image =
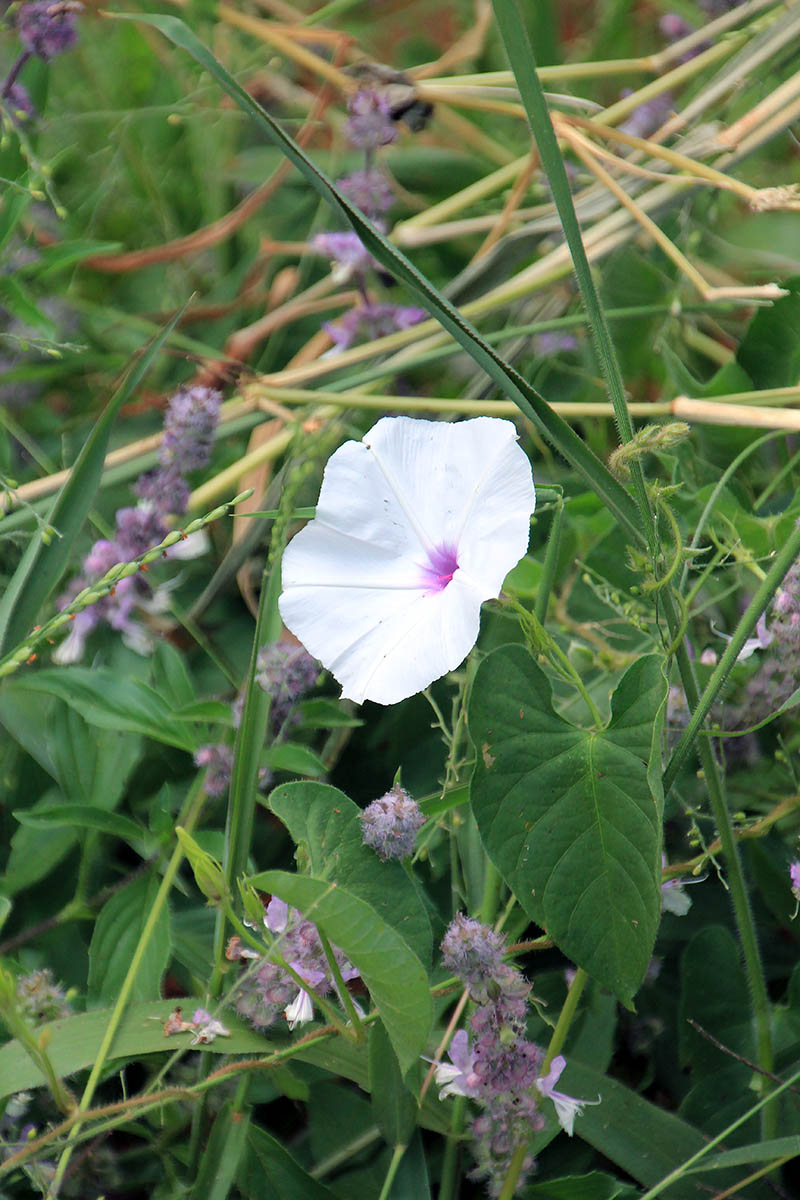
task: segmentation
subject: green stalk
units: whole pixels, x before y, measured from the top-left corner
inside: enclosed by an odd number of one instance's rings
[[[536,617],[543,627],[545,623],[550,596],[553,589],[559,554],[564,511],[563,494],[557,494],[552,519],[543,565],[543,569],[534,609]]]
[[[138,972],[184,856],[183,849],[179,841],[174,849],[153,904],[142,931],[120,991],[78,1107],[78,1112],[83,1113],[88,1109],[109,1056],[117,1032],[125,1012]],[[198,778],[190,791],[184,806],[186,814],[177,821],[189,832],[194,828],[206,798]],[[77,1121],[71,1130],[65,1147],[61,1155],[51,1187],[52,1198],[57,1196],[73,1151],[75,1139],[81,1128],[81,1122]]]
[[[393,1183],[403,1157],[406,1151],[407,1147],[402,1145],[398,1145],[394,1149],[392,1157],[378,1200],[387,1200],[390,1195]]]

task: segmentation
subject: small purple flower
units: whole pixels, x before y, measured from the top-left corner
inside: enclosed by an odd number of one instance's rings
[[[440,1087],[439,1099],[443,1100],[450,1095],[473,1097],[477,1096],[481,1081],[474,1071],[474,1054],[469,1044],[469,1037],[466,1029],[459,1029],[452,1038],[448,1051],[449,1063],[438,1063],[434,1072],[436,1084]]]
[[[392,143],[397,137],[397,129],[392,119],[390,103],[385,96],[369,88],[363,88],[353,95],[348,102],[349,117],[345,124],[345,133],[352,145],[369,153],[380,147]]]
[[[540,358],[550,357],[562,352],[574,351],[577,347],[578,343],[574,335],[567,333],[560,333],[555,331],[536,334],[533,339],[533,351]]]
[[[194,754],[194,762],[197,767],[206,769],[204,784],[205,790],[209,796],[221,796],[227,793],[231,782],[234,753],[233,748],[225,744],[203,746]]]
[[[662,912],[669,912],[677,916],[686,916],[691,906],[691,900],[684,889],[688,882],[698,883],[702,880],[695,880],[689,881],[678,878],[673,878],[663,882],[661,886],[661,906]],[[662,871],[667,865],[666,855],[662,854]]]
[[[352,173],[339,179],[337,183],[338,188],[352,204],[368,216],[373,217],[388,212],[394,202],[394,194],[388,178],[384,172],[375,167],[369,167]]]
[[[214,389],[199,386],[180,390],[171,398],[164,419],[164,434],[159,454],[159,460],[162,467],[171,467],[183,475],[206,466],[209,462],[221,404],[221,394]]]
[[[601,1102],[600,1096],[596,1101],[574,1099],[554,1089],[566,1064],[565,1058],[560,1055],[553,1059],[550,1070],[547,1075],[536,1080],[536,1087],[542,1095],[552,1100],[555,1107],[557,1117],[562,1129],[571,1137],[573,1133],[575,1115],[581,1115],[586,1105],[595,1105]]]
[[[195,1035],[192,1039],[191,1045],[211,1043],[217,1036],[230,1037],[230,1031],[218,1020],[212,1017],[207,1010],[199,1008],[194,1011],[191,1024],[195,1027]]]
[[[391,858],[404,858],[413,853],[415,847],[417,834],[425,821],[425,817],[416,802],[405,790],[396,785],[389,792],[369,804],[360,815],[363,843],[376,851],[383,862]]]
[[[22,5],[17,14],[17,31],[25,49],[47,61],[70,49],[77,41],[76,16],[82,9],[81,5],[70,0],[34,0]]]
[[[800,902],[800,861],[794,860],[789,867],[789,874],[792,893],[795,898]]]

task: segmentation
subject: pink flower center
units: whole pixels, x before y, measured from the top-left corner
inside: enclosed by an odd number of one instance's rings
[[[428,561],[422,567],[423,582],[430,592],[439,592],[444,590],[451,581],[458,567],[457,550],[451,546],[433,547],[428,556]]]

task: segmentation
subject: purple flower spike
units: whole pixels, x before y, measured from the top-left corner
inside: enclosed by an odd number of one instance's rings
[[[34,0],[34,2],[22,4],[17,16],[17,31],[26,50],[47,61],[70,49],[77,41],[76,16],[82,9],[81,5],[70,0]]]
[[[374,849],[383,862],[391,858],[403,858],[413,853],[415,847],[417,834],[425,821],[424,815],[410,795],[402,788],[395,786],[388,793],[372,802],[361,814],[362,836],[364,844]]]
[[[164,434],[159,457],[162,468],[172,468],[182,475],[208,465],[219,415],[221,396],[217,390],[199,386],[180,390],[171,398],[164,420]]]

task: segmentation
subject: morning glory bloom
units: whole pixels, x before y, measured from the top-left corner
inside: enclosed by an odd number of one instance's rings
[[[481,603],[499,595],[505,577],[526,552],[535,497],[530,465],[511,422],[487,416],[452,424],[391,416],[380,420],[360,442],[346,442],[332,455],[325,470],[315,519],[297,534],[283,555],[283,593],[278,604],[284,623],[341,684],[343,698],[392,705],[416,693],[460,665],[478,638]]]
[[[550,1070],[547,1075],[537,1079],[536,1086],[542,1096],[549,1098],[553,1101],[557,1118],[562,1129],[571,1137],[573,1134],[575,1115],[581,1115],[586,1105],[595,1105],[600,1103],[600,1097],[597,1101],[579,1100],[568,1096],[555,1090],[555,1086],[566,1064],[565,1058],[560,1054],[553,1059]]]

